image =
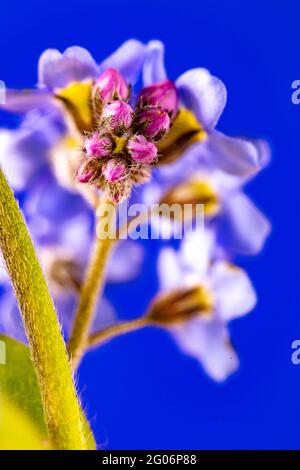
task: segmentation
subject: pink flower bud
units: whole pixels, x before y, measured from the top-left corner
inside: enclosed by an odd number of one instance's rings
[[[94,86],[94,90],[101,100],[101,101],[106,102],[111,101],[115,99],[127,99],[129,94],[129,90],[121,74],[117,70],[110,68],[103,72],[97,80]]]
[[[133,118],[133,111],[130,105],[124,101],[116,100],[104,106],[102,114],[102,117],[109,120],[109,124],[112,129],[117,129],[115,128],[123,127],[127,129],[131,126]]]
[[[106,180],[110,183],[114,183],[120,181],[126,174],[126,167],[125,163],[119,160],[114,159],[110,159],[103,167],[102,172]]]
[[[77,172],[77,178],[80,183],[89,183],[95,180],[100,174],[99,166],[96,160],[87,159],[82,163]]]
[[[139,99],[141,106],[149,105],[159,107],[162,111],[166,111],[171,117],[175,116],[178,110],[178,94],[175,85],[172,81],[166,80],[145,88],[141,91]]]
[[[136,119],[136,124],[142,126],[142,132],[146,138],[158,140],[162,138],[165,133],[169,130],[170,126],[170,118],[167,112],[163,111],[158,108],[154,107],[148,107],[141,110]]]
[[[91,180],[92,180],[94,173],[92,170],[86,171],[85,171],[81,169],[78,172],[77,176],[80,183],[87,183]]]
[[[144,136],[140,135],[136,135],[129,139],[127,146],[129,152],[133,160],[137,162],[147,164],[151,164],[155,159],[157,155],[157,148],[155,144],[147,140]]]
[[[90,157],[98,158],[105,157],[109,155],[112,149],[112,143],[110,138],[108,137],[100,137],[99,134],[95,133],[92,136],[86,139],[84,147],[87,155]]]

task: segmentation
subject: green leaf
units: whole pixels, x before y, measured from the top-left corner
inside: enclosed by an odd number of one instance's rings
[[[1,391],[24,412],[28,414],[45,436],[46,433],[46,426],[44,420],[41,399],[37,379],[30,356],[29,348],[25,345],[8,337],[0,335],[0,340],[4,342],[6,351],[6,364],[0,366],[0,377]]]
[[[31,420],[41,434],[46,438],[47,434],[39,388],[29,349],[26,345],[6,336],[0,335],[0,339],[5,345],[5,353],[6,359],[5,364],[0,364],[0,379],[1,393],[5,394],[14,405]],[[87,421],[82,410],[84,433],[90,450],[96,449],[94,438]]]
[[[0,407],[1,411],[0,418],[0,450],[46,450],[46,442],[41,432],[31,420],[27,414],[22,411],[6,397],[1,394],[0,401]]]

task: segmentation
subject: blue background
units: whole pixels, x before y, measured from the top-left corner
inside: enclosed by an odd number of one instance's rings
[[[191,67],[205,66],[224,81],[228,89],[228,104],[218,128],[226,133],[268,138],[273,148],[273,163],[249,186],[249,193],[272,220],[273,232],[264,251],[259,257],[239,260],[251,276],[258,293],[259,304],[253,313],[231,324],[232,337],[241,358],[241,369],[223,385],[214,384],[193,360],[181,355],[166,333],[155,330],[138,332],[119,339],[86,356],[79,373],[79,387],[99,444],[110,449],[182,449],[299,448],[300,390],[300,367],[291,365],[291,342],[300,337],[299,308],[299,214],[300,106],[291,104],[291,82],[300,78],[300,2],[296,0],[207,1],[175,0],[129,1],[55,0],[43,2],[37,0],[17,1],[1,1],[1,45],[0,78],[11,87],[30,87],[36,83],[36,66],[39,55],[45,48],[54,47],[61,50],[75,44],[87,47],[99,62],[131,36],[144,41],[157,37],[165,42],[167,68],[172,79]],[[153,261],[158,251],[158,243],[153,243],[153,250],[148,253],[142,277],[128,285],[112,286],[107,289],[107,296],[113,301],[122,317],[133,317],[142,313],[158,286]],[[12,125],[15,118],[11,116],[4,124]]]

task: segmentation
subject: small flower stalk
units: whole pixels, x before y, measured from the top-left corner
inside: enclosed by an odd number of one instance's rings
[[[104,192],[105,197],[116,204],[129,197],[133,184],[142,184],[149,180],[151,173],[151,166],[155,165],[159,158],[157,145],[169,130],[178,110],[178,98],[175,86],[171,81],[167,80],[143,89],[138,98],[135,109],[129,104],[130,88],[120,73],[114,69],[107,69],[95,82],[92,96],[93,102],[93,109],[97,110],[96,128],[91,134],[86,136],[82,149],[82,162],[77,172],[77,178],[80,183],[90,184]]]
[[[158,325],[163,326],[178,324],[192,319],[196,316],[207,317],[209,318],[213,313],[213,295],[205,285],[198,284],[193,286],[175,289],[172,291],[158,295],[152,304],[148,313],[148,317],[151,322]]]

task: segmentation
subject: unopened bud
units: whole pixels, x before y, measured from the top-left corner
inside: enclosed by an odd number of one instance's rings
[[[155,144],[147,140],[144,136],[140,135],[136,135],[129,139],[127,146],[130,155],[132,159],[139,163],[147,164],[151,164],[155,160],[157,156],[157,148]]]
[[[126,170],[127,170],[125,163],[120,160],[114,159],[110,159],[103,167],[102,172],[106,180],[110,183],[114,183],[119,181],[123,179],[123,178],[126,174]]]
[[[129,90],[121,74],[115,69],[110,68],[103,72],[97,80],[94,86],[94,90],[95,94],[99,97],[102,102],[107,102],[111,101],[115,99],[127,99],[129,94]]]
[[[133,111],[130,105],[124,101],[116,100],[104,106],[102,114],[102,118],[109,120],[109,124],[112,129],[116,129],[122,127],[127,129],[131,126],[133,118]]]
[[[101,172],[101,171],[98,164],[96,159],[86,159],[81,165],[78,170],[77,173],[77,178],[80,183],[90,183],[94,181],[100,176]]]
[[[149,105],[159,107],[162,111],[166,111],[172,119],[177,113],[178,109],[178,95],[177,90],[173,82],[169,80],[166,80],[150,86],[143,89],[140,94],[139,101],[141,106]]]
[[[141,127],[141,131],[144,135],[148,139],[158,140],[162,138],[165,133],[169,130],[170,126],[170,118],[167,112],[163,111],[158,108],[154,107],[148,107],[140,111],[138,115],[136,120],[136,124]]]
[[[110,138],[105,136],[104,137],[100,137],[98,133],[94,133],[92,136],[86,139],[84,147],[86,154],[90,157],[99,158],[108,156],[111,153],[112,149],[112,142]]]

